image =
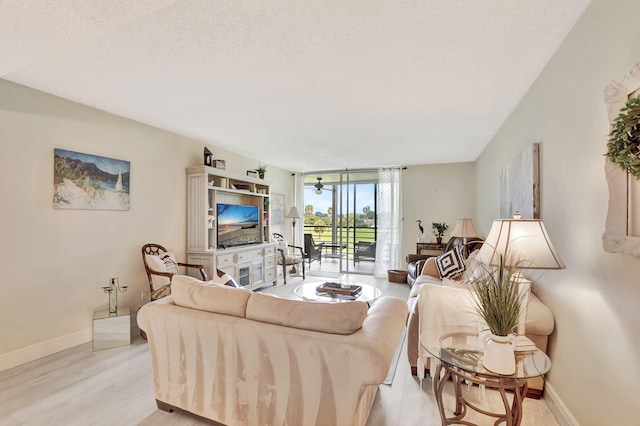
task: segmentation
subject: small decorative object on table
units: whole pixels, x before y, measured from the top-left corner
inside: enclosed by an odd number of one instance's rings
[[[256,170],[257,174],[260,179],[264,179],[266,171],[266,165],[259,164],[259,166]]]
[[[432,222],[432,228],[433,232],[436,237],[437,242],[439,245],[442,241],[442,238],[449,227],[446,223]]]
[[[316,295],[325,295],[329,296],[342,297],[357,298],[361,292],[363,288],[359,285],[346,283],[346,286],[344,283],[336,282],[326,282],[316,287]]]
[[[123,293],[127,291],[128,286],[120,286],[117,276],[116,278],[111,278],[109,286],[102,287],[105,293],[109,293],[109,312],[110,316],[117,316],[117,295],[118,291]]]
[[[207,166],[212,166],[213,155],[211,151],[206,147],[204,149],[204,165]]]

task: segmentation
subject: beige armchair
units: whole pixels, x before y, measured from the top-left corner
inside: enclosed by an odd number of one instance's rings
[[[283,274],[284,284],[286,284],[287,271],[287,267],[291,266],[294,272],[296,265],[301,265],[303,279],[305,279],[305,270],[304,257],[305,253],[302,247],[288,244],[285,237],[278,233],[272,233],[272,240],[277,243],[277,249],[278,253],[276,257],[278,265],[282,265],[283,269]],[[295,250],[299,250],[300,255],[295,254]],[[294,249],[292,254],[289,249]]]
[[[141,250],[144,265],[150,288],[150,299],[153,301],[168,296],[171,292],[171,283],[173,276],[179,273],[179,267],[198,269],[202,281],[207,281],[207,275],[203,265],[177,262],[173,253],[161,245],[156,243],[149,243],[144,245]]]
[[[429,258],[425,262],[421,275],[417,278],[411,290],[408,301],[409,313],[407,324],[407,354],[412,374],[417,375],[417,368],[419,352],[420,327],[437,327],[449,325],[469,325],[473,309],[468,305],[469,295],[469,290],[460,283],[450,280],[441,280],[435,262],[435,258]],[[550,309],[531,292],[527,309],[526,324],[526,336],[536,344],[537,348],[546,353],[549,335],[554,331],[554,318]],[[527,396],[537,398],[541,396],[544,390],[544,377],[537,377],[529,380]],[[421,312],[425,312],[427,318],[421,319]],[[430,373],[427,365],[426,373]]]

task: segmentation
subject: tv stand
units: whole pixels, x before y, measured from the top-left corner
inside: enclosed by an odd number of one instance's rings
[[[202,264],[210,277],[219,269],[227,273],[243,286],[252,289],[265,285],[276,284],[276,244],[270,242],[270,213],[269,209],[270,183],[262,179],[254,178],[206,166],[187,167],[187,259],[189,263]],[[217,203],[257,206],[259,211],[260,242],[219,246],[217,240],[216,207]]]

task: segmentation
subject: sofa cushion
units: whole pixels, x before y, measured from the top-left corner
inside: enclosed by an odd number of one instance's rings
[[[230,287],[214,281],[209,281],[205,282],[189,276],[179,275],[175,275],[171,284],[174,303],[179,306],[194,309],[239,317],[245,317],[247,306],[247,302],[252,293],[251,291],[243,288]]]
[[[249,299],[246,312],[246,317],[253,320],[290,327],[327,333],[348,335],[360,329],[368,311],[368,305],[364,302],[358,301],[338,303],[315,302],[286,299],[267,294],[253,293]]]
[[[435,257],[432,257],[425,260],[421,271],[420,272],[421,275],[431,276],[440,279],[438,269],[435,262]]]
[[[466,267],[465,268],[464,258],[460,246],[457,246],[452,249],[437,257],[435,261],[441,278],[452,278],[457,276],[464,272]]]

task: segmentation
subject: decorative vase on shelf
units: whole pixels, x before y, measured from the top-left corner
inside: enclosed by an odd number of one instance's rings
[[[442,242],[442,237],[438,236],[437,238],[436,236],[436,240],[437,244],[441,244]]]
[[[484,351],[484,356],[483,363],[484,367],[493,372],[505,375],[511,375],[515,373],[515,352],[517,341],[515,335],[499,336],[491,334],[485,334],[482,339]]]

